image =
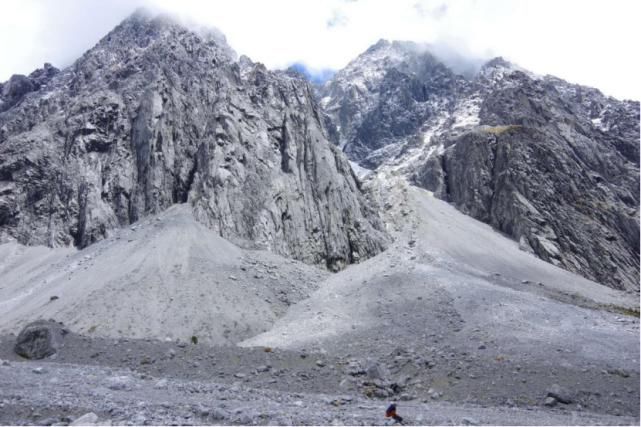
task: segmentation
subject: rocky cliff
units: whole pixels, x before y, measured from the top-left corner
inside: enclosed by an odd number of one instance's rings
[[[322,90],[322,103],[339,132],[339,143],[351,159],[366,168],[391,171],[451,202],[462,211],[489,224],[519,241],[521,247],[545,260],[614,288],[639,289],[639,103],[606,97],[597,90],[569,83],[551,76],[538,76],[500,58],[488,62],[474,76],[464,77],[449,69],[424,46],[403,42],[388,42],[383,40],[370,48],[337,74]]]
[[[2,86],[0,112],[0,242],[15,238],[21,243],[84,247],[105,237],[112,228],[124,226],[176,203],[191,203],[197,218],[224,237],[244,247],[267,248],[284,255],[335,269],[382,251],[387,239],[375,208],[367,203],[343,153],[328,142],[322,119],[307,82],[284,73],[271,72],[243,57],[238,60],[221,35],[213,31],[192,32],[165,17],[151,17],[140,11],[122,23],[70,67],[57,73],[44,70],[48,80],[38,86],[31,84],[36,77],[14,77]]]

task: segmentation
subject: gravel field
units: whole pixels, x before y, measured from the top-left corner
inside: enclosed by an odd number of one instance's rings
[[[181,206],[79,252],[2,245],[7,254],[0,271],[6,279],[0,287],[5,310],[0,317],[0,424],[67,424],[90,412],[81,422],[95,424],[391,424],[384,417],[385,406],[395,401],[407,424],[639,425],[639,318],[628,314],[638,309],[638,295],[612,290],[569,273],[518,250],[517,244],[422,191],[390,178],[372,182],[389,205],[387,223],[396,243],[383,254],[334,274],[264,252],[241,250],[200,227]],[[58,353],[47,359],[27,362],[12,351],[18,333],[23,324],[38,318],[55,318],[71,330]],[[89,255],[91,262],[70,272],[70,267]],[[50,300],[45,283],[51,283],[58,299]],[[91,278],[90,293],[81,286]],[[169,250],[177,238],[179,248]]]

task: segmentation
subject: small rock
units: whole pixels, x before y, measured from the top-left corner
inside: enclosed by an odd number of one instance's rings
[[[174,349],[169,349],[168,353],[167,351],[167,356],[169,359],[173,359],[176,355],[176,353]]]
[[[325,365],[325,363],[321,360],[316,360],[315,364],[319,367],[324,367]]]
[[[559,403],[567,404],[572,403],[572,398],[567,390],[562,388],[557,384],[553,384],[550,388],[547,393],[547,397],[551,397],[556,399]]]
[[[387,377],[387,373],[384,367],[380,364],[375,361],[369,363],[366,369],[366,373],[369,378],[382,380]]]
[[[108,380],[107,383],[108,388],[112,390],[131,390],[132,386],[131,385],[131,378],[127,376],[116,376],[118,377],[113,377]]]
[[[556,405],[557,401],[554,397],[547,397],[544,402],[544,405],[550,407],[552,407]]]
[[[37,424],[43,426],[47,426],[56,425],[59,423],[60,419],[57,417],[49,417],[51,418],[46,418],[39,421],[38,422]],[[1,404],[0,407],[1,408],[2,408]]]
[[[381,388],[376,388],[372,393],[374,397],[381,398],[386,398],[390,396],[391,394],[389,390]]]
[[[166,389],[168,384],[168,380],[164,378],[162,379],[161,379],[154,384],[154,388],[157,389]]]
[[[347,365],[346,369],[346,373],[353,376],[363,375],[367,373],[366,372],[362,367],[360,363],[356,360],[350,360]]]
[[[246,378],[246,374],[242,373],[238,373],[234,374],[234,377],[241,379],[242,379]]]
[[[85,414],[73,421],[70,425],[71,426],[78,426],[93,425],[98,422],[98,417],[95,413],[91,412]]]
[[[256,368],[256,371],[260,373],[264,372],[268,372],[270,370],[270,366],[266,365],[261,365]]]
[[[484,344],[480,344],[478,347],[479,350],[483,350],[486,349],[486,345]]]
[[[350,389],[354,384],[354,380],[348,377],[345,377],[340,381],[339,386],[342,389]]]
[[[463,425],[467,425],[476,426],[480,425],[480,422],[474,418],[466,417],[461,420],[461,424]]]
[[[133,424],[141,426],[146,424],[147,420],[146,416],[142,414],[137,414],[133,419]]]
[[[41,367],[37,367],[33,369],[32,372],[36,374],[42,374],[47,372]]]
[[[624,378],[627,378],[631,375],[626,370],[620,369],[610,369],[606,371],[608,372],[607,373],[612,375],[616,375],[620,376]]]
[[[148,365],[154,363],[154,360],[147,356],[144,356],[140,362],[141,365]]]

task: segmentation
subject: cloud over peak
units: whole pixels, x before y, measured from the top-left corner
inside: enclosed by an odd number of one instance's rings
[[[380,38],[391,40],[408,40],[442,46],[462,57],[487,59],[501,55],[539,74],[553,74],[570,81],[595,87],[620,98],[641,98],[641,88],[637,82],[639,70],[636,42],[640,37],[637,21],[641,7],[637,0],[620,0],[616,2],[589,0],[565,0],[561,2],[550,0],[449,0],[379,0],[304,2],[296,0],[244,0],[222,1],[183,0],[179,3],[171,0],[60,0],[53,2],[42,0],[24,0],[3,5],[3,24],[0,28],[0,47],[4,58],[0,65],[0,82],[14,73],[26,74],[48,61],[61,68],[68,65],[138,7],[143,6],[155,11],[166,11],[198,24],[216,27],[222,31],[233,49],[273,68],[284,68],[298,61],[313,69],[340,69]]]

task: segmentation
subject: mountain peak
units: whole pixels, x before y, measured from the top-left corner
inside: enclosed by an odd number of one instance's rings
[[[511,63],[501,56],[497,56],[499,57],[495,57],[488,61],[483,65],[483,68],[493,68],[498,67],[511,68],[515,65]]]
[[[515,72],[519,72],[524,74],[533,79],[537,79],[541,77],[520,66],[507,60],[500,56],[492,59],[483,64],[478,73],[478,76],[493,81],[499,81]]]
[[[208,45],[218,47],[222,54],[232,60],[236,59],[236,54],[228,44],[224,35],[216,28],[203,26],[183,21],[175,16],[164,13],[156,13],[144,8],[140,8],[126,18],[100,41],[97,46],[101,48],[121,48],[125,46],[145,49],[153,43],[162,42],[171,43],[187,36],[193,35],[199,38]]]
[[[365,52],[366,53],[371,53],[385,48],[390,46],[391,42],[385,39],[381,38],[374,44],[369,47]]]

